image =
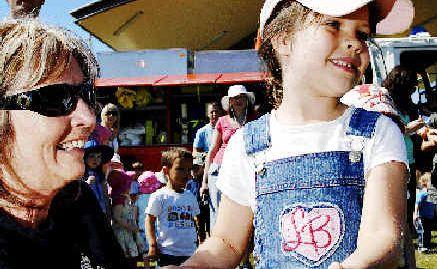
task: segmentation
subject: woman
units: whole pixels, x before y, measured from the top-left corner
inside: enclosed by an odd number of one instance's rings
[[[227,113],[227,115],[220,117],[217,121],[212,141],[212,146],[207,157],[204,170],[209,172],[204,174],[202,185],[200,192],[204,194],[206,189],[209,189],[209,194],[211,199],[210,208],[210,224],[212,228],[216,220],[217,212],[220,201],[220,192],[215,186],[215,185],[225,149],[229,140],[236,130],[243,126],[252,116],[255,101],[255,97],[252,92],[248,92],[244,86],[240,85],[234,85],[229,88],[227,95],[222,98],[222,107]]]
[[[67,31],[45,25],[34,19],[17,20],[9,19],[0,22],[0,135],[2,142],[0,148],[0,268],[12,269],[21,268],[123,268],[125,263],[122,254],[91,190],[85,182],[77,181],[84,174],[84,145],[95,126],[93,82],[98,73],[98,66],[95,58],[83,42]]]
[[[112,131],[112,135],[109,141],[109,145],[114,149],[114,153],[118,153],[118,149],[119,145],[118,141],[118,137],[120,125],[120,114],[119,110],[117,106],[111,103],[107,103],[104,107],[101,112],[101,124],[102,126],[107,128]]]

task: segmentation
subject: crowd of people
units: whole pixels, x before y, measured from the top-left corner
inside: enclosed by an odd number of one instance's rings
[[[370,35],[400,32],[409,26],[396,24],[387,29],[377,26],[378,22],[398,16],[405,20],[409,19],[392,1],[363,1],[345,0],[335,6],[309,0],[266,0],[260,16],[259,52],[271,76],[267,82],[274,109],[261,117],[254,114],[255,96],[242,85],[232,85],[220,102],[212,102],[206,111],[210,122],[196,133],[192,152],[178,146],[162,152],[161,171],[144,171],[144,163],[136,162],[127,168],[118,154],[119,110],[115,104],[106,104],[99,114],[93,85],[99,71],[96,59],[87,46],[70,32],[44,24],[33,18],[11,18],[0,22],[0,167],[0,268],[131,268],[160,265],[170,268],[251,268],[250,253],[257,268],[380,268],[415,267],[412,238],[417,233],[419,252],[427,253],[430,249],[431,231],[436,220],[435,199],[437,192],[433,186],[437,181],[436,156],[432,166],[422,165],[423,153],[437,151],[437,113],[427,117],[411,101],[411,93],[418,84],[417,71],[405,65],[394,68],[381,86],[357,84],[370,63],[366,41]],[[436,108],[429,98],[430,111]]]

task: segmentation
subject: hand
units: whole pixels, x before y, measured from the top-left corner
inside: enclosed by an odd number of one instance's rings
[[[13,18],[20,18],[25,17],[30,15],[32,17],[37,17],[39,14],[40,9],[42,5],[43,5],[45,1],[43,0],[8,0],[11,10],[11,14]]]
[[[158,257],[159,251],[157,247],[157,245],[150,245],[149,248],[148,255],[147,255],[149,260],[156,260]]]
[[[90,185],[95,184],[96,180],[96,177],[94,176],[89,176],[87,180],[85,181]]]
[[[412,121],[408,124],[408,127],[414,130],[417,130],[425,126],[426,125],[422,117],[420,117],[416,120]]]
[[[330,269],[344,269],[342,265],[338,262],[334,262],[327,268]]]

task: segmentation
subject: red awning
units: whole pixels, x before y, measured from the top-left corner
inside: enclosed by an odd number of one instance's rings
[[[100,78],[96,80],[95,87],[105,87],[128,86],[153,86],[157,87],[162,86],[181,86],[205,84],[224,84],[247,83],[253,83],[262,82],[265,77],[265,73],[257,72],[246,72],[242,73],[204,74],[174,75],[153,76],[126,78]]]

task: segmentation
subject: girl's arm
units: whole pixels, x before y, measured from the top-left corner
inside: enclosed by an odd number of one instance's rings
[[[405,129],[405,133],[409,135],[414,134],[416,131],[425,126],[425,124],[424,120],[420,117],[418,119],[410,122],[406,125]]]
[[[206,189],[208,189],[208,173],[210,165],[213,161],[222,144],[222,135],[220,131],[214,130],[214,133],[212,141],[212,146],[208,154],[205,162],[204,173],[202,184],[200,191],[200,195],[204,194]]]
[[[365,268],[397,268],[401,246],[401,234],[405,225],[406,199],[406,180],[407,170],[405,164],[394,162],[376,166],[369,172],[366,183],[360,229],[357,244],[357,248],[354,253],[341,263],[342,268],[346,269]]]
[[[237,267],[247,246],[249,239],[251,235],[252,227],[253,214],[250,208],[245,206],[239,205],[223,195],[218,213],[217,221],[211,236],[201,245],[193,256],[183,264],[184,268],[211,268],[224,269]],[[239,221],[235,222],[235,216],[238,216]],[[171,268],[178,268],[176,267],[168,267]]]

